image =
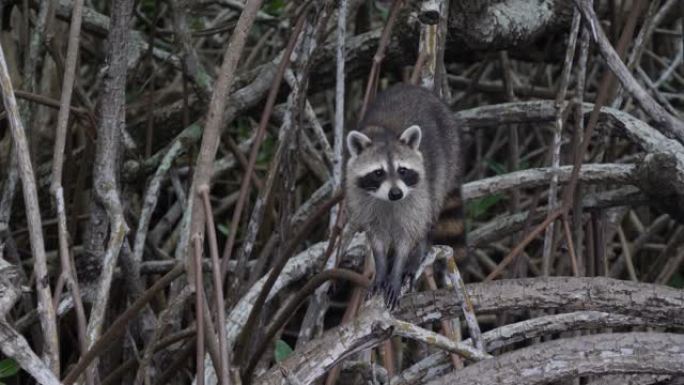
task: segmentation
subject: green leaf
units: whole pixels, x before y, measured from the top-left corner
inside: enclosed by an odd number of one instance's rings
[[[0,378],[5,378],[13,376],[18,373],[19,369],[20,369],[17,363],[12,359],[8,358],[0,361]]]
[[[250,122],[249,118],[243,117],[239,117],[234,120],[234,124],[240,141],[248,139],[252,134],[255,129]]]
[[[497,175],[501,175],[507,173],[507,168],[502,164],[498,162],[491,160],[485,160],[485,164]]]
[[[495,175],[502,175],[508,173],[508,167],[502,163],[491,160],[484,160],[485,164],[487,165],[489,169],[495,173]],[[525,170],[530,168],[530,161],[521,161],[516,169],[511,171],[516,171]]]
[[[466,207],[466,210],[470,219],[477,219],[481,217],[486,214],[489,210],[491,208],[505,198],[501,194],[495,194],[476,199],[469,202]]]
[[[283,0],[271,0],[267,2],[263,8],[265,12],[274,16],[280,16],[284,9],[285,5],[285,1]]]
[[[668,284],[669,286],[677,288],[684,288],[684,274],[680,273],[677,273],[673,275]]]
[[[189,21],[190,27],[191,30],[195,31],[199,31],[203,29],[204,29],[204,25],[202,19],[198,17],[191,17]]]
[[[229,228],[227,225],[223,224],[218,224],[217,227],[218,231],[224,235],[224,236],[228,236],[229,232]]]
[[[275,154],[277,147],[276,139],[269,136],[263,140],[259,153],[257,156],[257,164],[261,165],[269,163]]]
[[[374,7],[380,14],[380,16],[383,21],[387,21],[389,17],[390,9],[390,3],[386,4],[382,4],[376,1],[375,3],[374,1]]]
[[[275,344],[275,359],[277,363],[281,362],[284,360],[293,353],[293,349],[285,342],[282,340],[278,340]]]
[[[140,8],[145,15],[149,16],[153,16],[155,8],[155,0],[142,0],[140,3]]]

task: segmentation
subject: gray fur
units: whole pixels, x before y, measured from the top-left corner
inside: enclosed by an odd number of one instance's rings
[[[357,230],[365,230],[370,240],[376,266],[375,288],[383,287],[390,300],[398,295],[407,263],[418,265],[430,228],[437,220],[447,194],[460,185],[462,172],[460,133],[447,106],[432,93],[420,87],[405,85],[396,85],[381,93],[370,107],[357,132],[353,131],[347,136],[351,156],[347,163],[346,188],[347,205],[352,226]],[[414,187],[405,189],[402,200],[393,201],[377,196],[377,192],[370,192],[358,186],[358,179],[379,166],[387,171],[387,178],[383,183],[383,188],[390,186],[402,186],[395,165],[400,163],[419,173],[419,182]],[[370,142],[364,141],[363,146],[351,148],[352,138],[363,139],[364,135]],[[388,262],[392,262],[392,268],[388,275]]]

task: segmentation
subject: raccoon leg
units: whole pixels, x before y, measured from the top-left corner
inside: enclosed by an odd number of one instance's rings
[[[415,273],[418,269],[423,261],[430,245],[430,242],[427,235],[420,241],[419,241],[410,254],[402,276],[401,285],[402,286],[409,284],[409,292],[413,290],[413,285],[417,277],[415,277]]]
[[[392,308],[396,304],[401,293],[402,280],[407,262],[410,256],[412,249],[411,245],[407,242],[402,241],[398,243],[395,252],[392,268],[389,279],[389,286],[386,292],[386,300],[389,307]]]
[[[385,242],[377,239],[371,239],[371,245],[375,267],[375,272],[374,281],[368,295],[372,295],[385,289],[383,289],[387,284],[387,248]]]

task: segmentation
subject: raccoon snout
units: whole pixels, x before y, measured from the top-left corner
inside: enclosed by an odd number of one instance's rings
[[[388,196],[391,201],[395,201],[400,199],[403,197],[403,193],[401,189],[397,187],[392,187],[389,191]]]

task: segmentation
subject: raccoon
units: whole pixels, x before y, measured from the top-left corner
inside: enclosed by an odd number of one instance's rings
[[[463,169],[460,131],[448,107],[435,95],[425,88],[402,84],[394,86],[379,94],[360,123],[358,129],[349,132],[346,139],[349,156],[346,166],[345,190],[350,223],[353,229],[366,231],[374,257],[376,274],[371,293],[382,291],[389,305],[393,305],[400,293],[402,284],[418,266],[427,249],[430,231],[437,221],[447,196],[457,193],[459,204]],[[460,206],[449,210],[459,216],[462,224],[462,212]]]

